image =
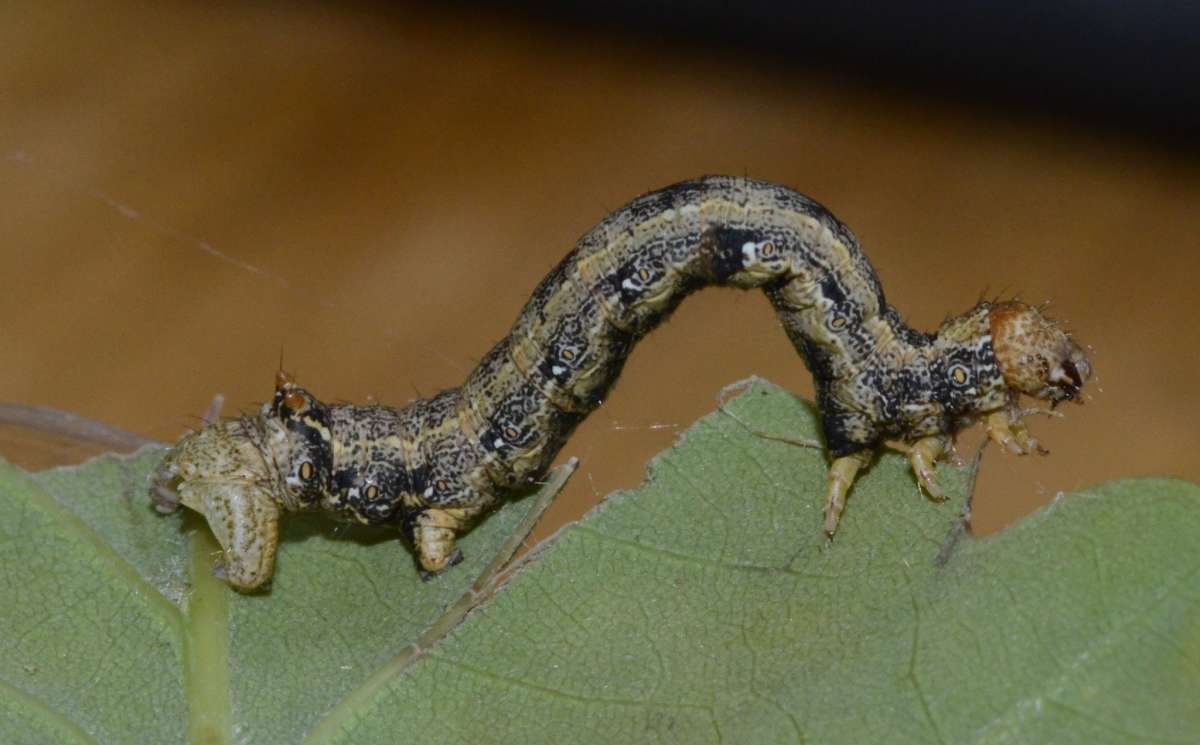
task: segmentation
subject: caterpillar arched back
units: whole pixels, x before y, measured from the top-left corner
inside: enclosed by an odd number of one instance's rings
[[[1054,402],[1077,399],[1091,368],[1081,348],[1035,308],[1014,302],[980,304],[928,334],[912,330],[886,301],[877,275],[850,230],[818,203],[785,187],[748,179],[716,176],[683,182],[635,199],[591,229],[536,288],[508,334],[483,359],[462,385],[402,408],[324,404],[280,373],[273,399],[256,415],[214,424],[181,439],[159,469],[160,508],[171,510],[181,503],[204,514],[224,550],[226,577],[239,590],[260,589],[272,576],[280,516],[289,511],[324,508],[368,524],[396,523],[411,542],[423,571],[436,574],[457,561],[456,534],[505,495],[541,478],[576,426],[605,399],[633,346],[660,323],[691,293],[712,284],[765,291],[797,351],[814,376],[826,444],[833,460],[827,485],[826,532],[833,535],[856,473],[885,440],[904,440],[916,478],[930,497],[940,498],[933,465],[957,431],[983,419],[991,438],[1015,453],[1039,449],[1022,422],[1016,399],[1023,393]]]

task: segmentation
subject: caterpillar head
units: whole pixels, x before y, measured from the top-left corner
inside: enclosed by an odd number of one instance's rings
[[[990,330],[995,358],[1006,383],[1011,390],[1049,401],[1054,405],[1066,401],[1080,402],[1079,395],[1084,384],[1091,376],[1092,368],[1082,348],[1054,322],[1047,319],[1035,308],[1018,302],[993,304],[989,313]]]

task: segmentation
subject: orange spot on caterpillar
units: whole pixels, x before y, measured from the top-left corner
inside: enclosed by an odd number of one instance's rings
[[[284,394],[283,401],[284,405],[293,411],[297,412],[305,408],[307,404],[305,397],[302,393],[297,390],[291,390]]]

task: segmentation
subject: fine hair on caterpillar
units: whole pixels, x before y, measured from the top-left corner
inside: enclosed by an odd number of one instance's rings
[[[203,514],[224,550],[224,576],[239,590],[266,587],[273,573],[280,518],[289,511],[321,509],[369,524],[395,524],[412,545],[422,571],[433,576],[459,561],[456,536],[499,500],[540,480],[576,426],[606,398],[633,346],[666,318],[690,293],[711,285],[764,290],[798,353],[814,377],[825,444],[832,461],[826,486],[825,532],[833,536],[857,473],[885,441],[901,441],[920,487],[933,499],[942,499],[933,465],[961,429],[982,421],[990,438],[1012,453],[1041,451],[1022,421],[1021,394],[1052,402],[1077,401],[1092,369],[1081,347],[1036,308],[1019,302],[982,302],[928,334],[912,330],[886,301],[879,279],[850,230],[821,205],[786,187],[744,178],[713,176],[677,184],[639,197],[599,222],[538,285],[507,336],[494,346],[460,386],[400,408],[323,403],[280,371],[273,398],[256,414],[212,424],[179,440],[157,473],[156,502],[166,512],[183,505]]]

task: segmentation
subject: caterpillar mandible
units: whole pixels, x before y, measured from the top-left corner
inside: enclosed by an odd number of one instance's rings
[[[607,397],[635,343],[666,319],[688,294],[710,285],[763,289],[815,381],[824,437],[832,461],[827,483],[824,531],[833,536],[855,476],[885,440],[904,441],[916,479],[930,498],[941,499],[933,465],[958,431],[982,419],[990,438],[1014,453],[1040,450],[1022,421],[1017,399],[1022,393],[1053,402],[1076,401],[1092,369],[1080,345],[1035,308],[1016,302],[982,303],[927,334],[912,330],[886,301],[878,277],[850,230],[820,204],[786,187],[743,178],[712,176],[677,184],[639,197],[601,221],[539,284],[510,331],[482,360],[461,386],[401,408],[324,404],[281,372],[273,397],[256,415],[215,423],[180,439],[157,472],[156,500],[161,511],[175,510],[180,503],[204,515],[224,551],[225,577],[238,590],[262,589],[273,575],[280,517],[287,512],[322,508],[367,524],[396,524],[413,547],[422,570],[433,576],[457,562],[456,535],[499,500],[541,478],[576,426]]]

